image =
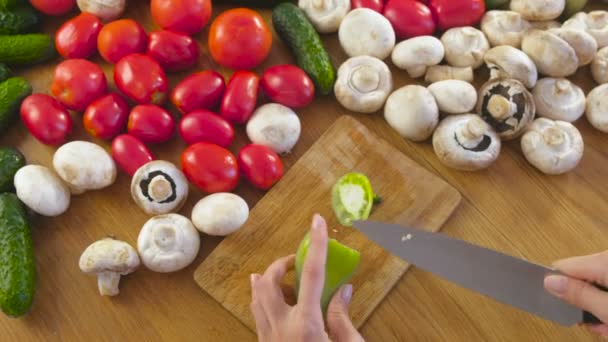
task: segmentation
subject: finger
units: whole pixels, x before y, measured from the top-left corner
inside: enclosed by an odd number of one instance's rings
[[[294,289],[293,285],[281,284],[281,288],[285,301],[287,305],[292,306],[297,304],[297,300]]]
[[[587,328],[591,331],[603,337],[608,337],[608,325],[604,324],[600,324],[602,325],[587,325]]]
[[[571,304],[589,312],[593,314],[603,322],[608,322],[608,293],[604,292],[587,282],[559,275],[552,275],[545,278],[544,284],[547,291]]]
[[[270,265],[265,272],[263,277],[269,279],[273,283],[279,285],[282,279],[288,271],[294,267],[295,255],[288,255],[290,256],[283,257],[277,260]]]
[[[313,216],[312,227],[310,233],[310,244],[302,272],[301,284],[298,297],[298,304],[302,304],[304,307],[315,308],[319,308],[325,279],[325,268],[327,255],[328,237],[327,226],[325,220],[318,214]]]
[[[340,289],[333,297],[328,307],[327,314],[327,325],[329,333],[333,342],[350,341],[363,341],[356,329],[353,325],[348,312],[348,308],[352,295],[352,284],[342,286]]]
[[[266,315],[259,301],[259,296],[257,293],[257,283],[261,277],[259,274],[251,274],[250,278],[251,282],[252,300],[250,306],[254,319],[258,336],[261,341],[269,332],[270,326]]]
[[[295,257],[292,255],[278,259],[272,263],[265,272],[263,276],[259,280],[257,285],[260,301],[265,311],[269,315],[269,319],[272,321],[276,318],[281,317],[287,308],[287,305],[284,299],[282,290],[280,284],[280,282],[289,269],[293,267]]]
[[[608,270],[605,266],[608,262],[608,252],[604,252],[595,254],[564,259],[556,262],[553,266],[558,270],[565,274],[575,278],[590,281],[604,286],[608,286]]]

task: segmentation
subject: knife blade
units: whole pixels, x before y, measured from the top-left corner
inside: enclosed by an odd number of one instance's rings
[[[555,270],[441,234],[406,227],[399,225],[368,221],[355,221],[353,226],[373,241],[394,255],[424,270],[469,289],[502,302],[564,326],[569,326],[581,323],[598,324],[599,320],[591,314],[573,306],[548,293],[544,288],[544,278],[551,274],[558,274]]]

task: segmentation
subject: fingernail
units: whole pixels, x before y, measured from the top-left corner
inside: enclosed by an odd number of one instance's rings
[[[346,304],[349,304],[350,302],[351,301],[353,288],[351,284],[348,284],[343,287],[341,295],[343,300]]]
[[[324,225],[324,220],[320,215],[316,214],[313,217],[312,225],[312,229],[316,231],[318,231],[322,229]]]
[[[258,275],[260,274],[251,274],[250,277],[251,285],[254,286],[256,281],[257,281],[260,276]]]
[[[555,275],[546,277],[544,283],[546,289],[550,292],[556,295],[560,296],[566,293],[568,280],[567,277]]]

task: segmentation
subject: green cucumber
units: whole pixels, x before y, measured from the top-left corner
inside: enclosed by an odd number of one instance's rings
[[[6,35],[0,35],[0,63],[4,63],[8,65],[29,65],[44,62],[54,57],[56,54],[53,38],[46,34],[34,33],[36,34]]]
[[[0,84],[0,132],[4,131],[17,119],[22,101],[28,96],[32,94],[32,86],[28,81],[21,77],[12,77]]]
[[[0,9],[5,9],[10,10],[16,7],[17,5],[20,0],[0,0]]]
[[[0,308],[7,316],[16,317],[24,315],[30,308],[34,298],[36,283],[36,273],[32,237],[24,206],[13,193],[2,193],[0,197]]]
[[[336,77],[336,71],[322,42],[318,34],[301,9],[291,3],[283,3],[274,8],[272,15],[272,20],[275,30],[279,36],[292,51],[294,53],[298,66],[304,70],[313,81],[319,93],[326,95],[332,92]]]
[[[40,20],[38,12],[31,7],[24,6],[13,10],[0,10],[0,35],[11,35],[31,32],[38,27]]]
[[[12,73],[8,67],[4,64],[0,63],[0,82],[4,82],[5,81],[11,77]]]
[[[13,189],[13,180],[16,173],[21,167],[25,166],[26,162],[25,158],[21,152],[14,148],[10,147],[0,147],[0,192],[5,192],[9,191]]]

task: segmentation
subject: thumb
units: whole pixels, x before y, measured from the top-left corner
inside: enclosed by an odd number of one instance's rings
[[[353,325],[348,312],[348,306],[352,297],[352,285],[348,284],[341,287],[339,291],[334,295],[328,307],[327,314],[327,325],[331,340],[335,342],[350,341],[357,341],[357,337],[361,337]]]
[[[551,275],[545,278],[544,285],[548,292],[569,303],[593,314],[603,322],[608,322],[608,293],[604,292],[587,282],[560,275]]]

